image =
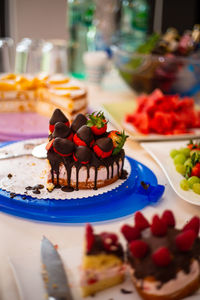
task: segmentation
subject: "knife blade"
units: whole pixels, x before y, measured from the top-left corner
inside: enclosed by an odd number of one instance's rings
[[[60,255],[59,254],[52,243],[45,237],[43,237],[41,244],[41,254],[42,268],[43,270],[42,275],[48,294],[48,298],[52,300],[54,299],[57,300],[73,300],[73,299],[69,285],[69,284]]]

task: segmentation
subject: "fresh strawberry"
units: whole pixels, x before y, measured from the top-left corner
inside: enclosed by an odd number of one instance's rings
[[[113,143],[114,149],[112,154],[114,155],[118,154],[123,147],[125,142],[128,137],[129,136],[125,135],[125,132],[124,131],[120,133],[121,132],[117,131],[114,130],[109,133],[108,137],[112,139]]]
[[[93,149],[97,156],[101,158],[106,158],[110,156],[111,156],[111,155],[113,151],[113,143],[111,139],[106,137],[107,138],[101,138],[97,140],[93,147]]]
[[[137,258],[143,258],[147,253],[149,248],[147,243],[141,240],[136,240],[132,241],[129,245],[129,248],[133,256]]]
[[[86,227],[86,251],[89,252],[90,252],[94,243],[95,238],[94,235],[92,226],[89,224],[87,224]]]
[[[143,230],[149,227],[149,223],[145,217],[144,217],[142,213],[138,211],[138,212],[135,213],[134,217],[135,221],[135,225],[139,230]]]
[[[197,162],[193,167],[191,172],[191,176],[195,176],[200,177],[200,162]]]
[[[199,217],[195,216],[183,227],[183,231],[190,230],[188,229],[195,230],[193,231],[197,234],[195,235],[198,236],[200,225],[200,221]]]
[[[181,251],[183,251],[183,252],[191,250],[192,247],[196,237],[196,232],[195,234],[194,230],[189,229],[177,235],[175,240],[177,248]]]
[[[139,228],[130,226],[125,224],[125,225],[122,226],[121,231],[127,241],[129,242],[140,238],[141,235],[140,232]]]
[[[162,216],[161,220],[165,222],[167,225],[167,226],[174,227],[175,227],[175,219],[173,214],[172,211],[168,210],[165,210]]]
[[[162,267],[169,265],[169,262],[170,264],[172,258],[171,257],[170,251],[165,247],[162,247],[158,249],[152,254],[152,259],[157,266]]]
[[[151,227],[152,234],[156,236],[164,236],[167,232],[167,226],[165,222],[161,219],[160,219],[158,215],[154,215]]]
[[[93,133],[93,134],[97,135],[101,135],[105,133],[107,129],[107,122],[103,113],[103,112],[99,111],[101,112],[96,113],[94,112],[88,116],[87,127],[88,125],[91,129]]]

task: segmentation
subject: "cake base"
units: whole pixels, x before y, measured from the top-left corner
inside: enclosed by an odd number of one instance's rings
[[[90,296],[88,295],[93,295],[98,292],[103,290],[121,283],[124,281],[124,276],[123,274],[119,274],[119,275],[114,276],[110,278],[107,278],[103,280],[101,280],[95,283],[82,287],[82,296],[85,297]]]

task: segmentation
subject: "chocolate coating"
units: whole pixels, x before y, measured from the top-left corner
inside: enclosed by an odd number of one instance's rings
[[[199,256],[200,250],[200,239],[197,238],[191,250],[183,252],[178,250],[175,243],[175,237],[182,231],[168,226],[168,230],[166,235],[162,237],[152,235],[149,228],[142,232],[142,240],[146,242],[149,246],[149,250],[147,254],[144,258],[140,259],[135,259],[132,255],[128,249],[127,254],[128,260],[135,271],[134,276],[139,279],[143,279],[149,276],[153,276],[156,280],[161,282],[161,285],[166,282],[176,277],[177,271],[182,269],[185,273],[189,273],[192,259],[200,260]],[[152,259],[152,255],[159,247],[167,247],[172,255],[173,258],[169,265],[164,267],[160,267],[155,264]]]
[[[94,138],[91,128],[86,125],[83,125],[82,128],[81,126],[77,132],[77,136],[83,141],[88,145],[86,146],[90,146],[90,144],[94,139]]]
[[[62,122],[58,122],[55,124],[55,128],[52,135],[53,138],[59,137],[62,138],[66,138],[70,135],[71,131],[71,129],[63,123]]]
[[[57,139],[56,137],[53,143],[53,147],[60,153],[66,155],[73,153],[75,147],[73,143],[73,142],[70,141],[66,139],[57,137]]]
[[[74,154],[75,154],[76,159],[80,162],[90,162],[92,154],[90,148],[84,146],[81,146],[77,147],[77,148]]]
[[[77,132],[79,128],[83,126],[84,125],[86,125],[87,121],[87,117],[86,119],[85,115],[81,114],[78,114],[72,123],[71,126],[73,132]]]
[[[69,122],[67,118],[60,109],[56,108],[58,109],[55,109],[50,119],[49,123],[52,125],[53,125],[58,122],[66,123]]]
[[[95,143],[102,151],[107,152],[111,151],[113,148],[113,143],[111,138],[105,137],[103,138],[101,138],[95,141],[97,142]]]

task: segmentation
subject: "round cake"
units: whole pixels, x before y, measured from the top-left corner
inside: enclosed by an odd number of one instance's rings
[[[175,228],[175,221],[172,211],[166,210],[161,217],[154,215],[151,225],[139,211],[135,215],[135,226],[123,225],[121,230],[127,241],[127,260],[129,267],[132,280],[137,290],[142,298],[148,300],[176,300],[181,299],[195,292],[200,286],[200,240],[198,236],[200,221],[198,217],[194,217],[180,230]]]
[[[47,188],[50,192],[55,187],[59,187],[64,191],[71,191],[81,189],[96,189],[110,184],[121,178],[122,179],[126,179],[126,173],[123,169],[125,153],[124,154],[123,146],[127,137],[123,132],[113,131],[107,132],[107,121],[102,112],[93,113],[87,116],[79,113],[71,124],[67,118],[60,109],[56,109],[51,118],[49,124],[50,135],[49,136],[49,142],[47,145],[47,158],[48,162],[47,171]]]

